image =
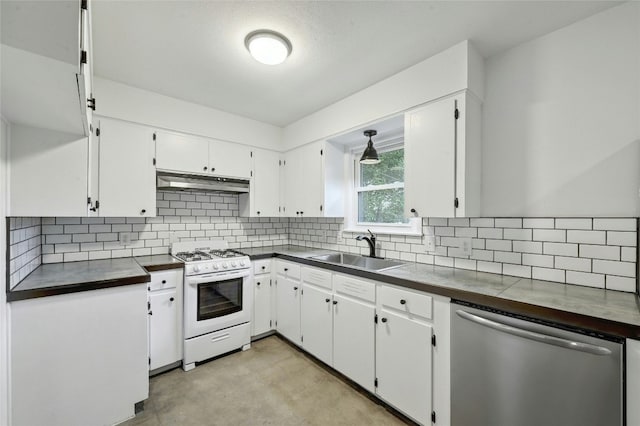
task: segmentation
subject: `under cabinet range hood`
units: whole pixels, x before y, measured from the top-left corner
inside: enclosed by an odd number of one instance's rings
[[[157,173],[157,190],[187,191],[190,190],[197,191],[220,192],[249,193],[249,180],[210,176],[190,175],[184,174],[162,173]]]

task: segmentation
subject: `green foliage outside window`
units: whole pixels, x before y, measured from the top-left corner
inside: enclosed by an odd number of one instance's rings
[[[408,223],[404,215],[404,148],[379,153],[380,163],[372,165],[360,164],[360,187],[358,191],[358,221],[376,223]],[[376,189],[377,186],[385,186]]]

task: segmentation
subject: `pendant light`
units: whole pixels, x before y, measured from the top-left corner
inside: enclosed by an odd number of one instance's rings
[[[369,140],[365,149],[361,157],[360,162],[362,164],[376,164],[381,163],[377,152],[373,146],[373,141],[372,143],[371,137],[377,134],[377,130],[365,130],[364,135],[369,137]]]

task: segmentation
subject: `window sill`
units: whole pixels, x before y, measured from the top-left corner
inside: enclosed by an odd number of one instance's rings
[[[343,229],[343,232],[360,233],[367,234],[367,229],[371,229],[372,232],[377,235],[394,235],[411,236],[422,237],[424,233],[420,232],[414,231],[410,229],[392,229],[371,227],[369,228],[354,228],[352,227]]]

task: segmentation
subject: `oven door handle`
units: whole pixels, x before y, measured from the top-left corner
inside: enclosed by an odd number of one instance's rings
[[[191,276],[186,279],[188,284],[195,285],[202,283],[210,282],[223,281],[236,278],[244,278],[250,276],[249,270],[243,271],[224,273],[216,273],[212,274],[202,275],[195,277]]]

